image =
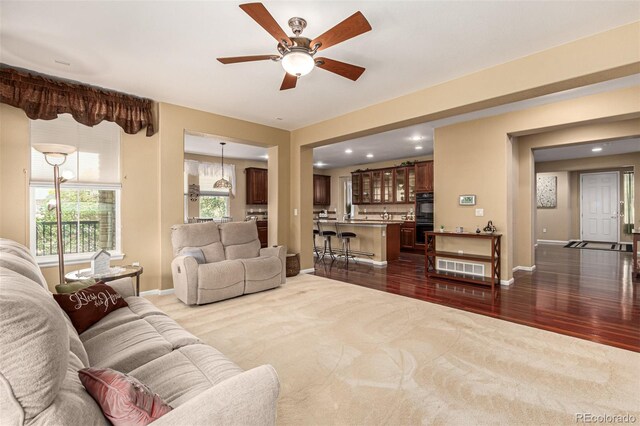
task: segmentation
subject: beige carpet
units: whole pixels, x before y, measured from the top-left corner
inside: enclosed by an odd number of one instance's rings
[[[447,424],[452,425],[487,424],[576,424],[576,413],[617,415],[631,413],[640,423],[640,354],[412,299],[309,275],[298,275],[278,289],[199,307],[186,307],[172,295],[148,297],[187,329],[228,356],[245,370],[268,362],[277,369],[281,383],[277,423],[285,425],[338,424],[363,425]]]

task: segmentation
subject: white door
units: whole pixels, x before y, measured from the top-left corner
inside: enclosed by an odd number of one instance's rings
[[[581,175],[581,239],[587,241],[618,242],[619,228],[619,176],[618,172],[605,172],[603,173],[590,173]]]

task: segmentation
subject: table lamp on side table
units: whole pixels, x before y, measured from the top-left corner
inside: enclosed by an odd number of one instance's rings
[[[68,155],[75,152],[76,148],[73,146],[58,144],[35,144],[33,148],[45,155],[45,161],[54,168],[54,179],[55,197],[56,201],[55,205],[57,230],[57,250],[59,265],[59,285],[65,282],[64,278],[65,274],[64,269],[64,247],[62,237],[62,229],[60,191],[60,184],[66,180],[59,173],[59,166],[65,163]]]

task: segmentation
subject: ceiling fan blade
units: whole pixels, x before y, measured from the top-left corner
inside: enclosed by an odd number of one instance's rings
[[[322,50],[364,33],[372,29],[369,23],[361,12],[358,11],[335,26],[313,40],[310,45],[312,48],[318,43],[322,43],[318,50]]]
[[[293,44],[289,38],[262,3],[249,3],[238,6],[244,11],[269,33],[280,43],[284,40],[289,45]]]
[[[320,57],[322,58],[316,58],[316,66],[323,69],[334,73],[349,79],[355,81],[362,75],[365,70],[365,68],[331,59]]]
[[[275,59],[278,57],[274,55],[254,55],[252,56],[228,57],[221,58],[217,58],[218,61],[224,64],[229,64],[242,62],[259,61],[264,60]]]
[[[280,90],[286,90],[291,89],[296,87],[297,80],[298,78],[297,77],[287,73],[285,73],[285,76],[281,85]]]

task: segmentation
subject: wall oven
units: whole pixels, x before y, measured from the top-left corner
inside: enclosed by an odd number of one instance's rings
[[[424,232],[434,230],[434,226],[433,222],[434,216],[434,201],[433,192],[427,192],[423,193],[416,193],[416,244],[425,244],[425,239]]]

